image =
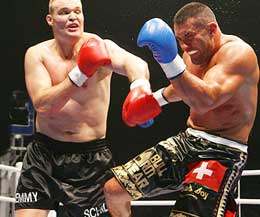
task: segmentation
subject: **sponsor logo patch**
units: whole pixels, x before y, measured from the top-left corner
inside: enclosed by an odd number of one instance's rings
[[[201,161],[187,173],[183,182],[184,183],[189,183],[193,182],[201,184],[215,191],[216,192],[218,192],[223,179],[227,168],[220,163],[220,162],[213,160],[210,160],[206,161]],[[205,198],[207,195],[199,191],[199,195]]]

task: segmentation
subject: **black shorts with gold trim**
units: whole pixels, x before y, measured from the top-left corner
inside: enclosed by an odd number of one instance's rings
[[[173,213],[175,212],[176,216],[180,213],[185,216],[219,216],[223,216],[227,207],[227,203],[232,197],[232,193],[235,187],[245,165],[247,157],[247,145],[201,131],[188,128],[186,131],[160,142],[153,147],[148,149],[125,164],[114,168],[112,170],[116,178],[134,200],[152,197],[167,193],[176,192],[178,198],[175,205]]]

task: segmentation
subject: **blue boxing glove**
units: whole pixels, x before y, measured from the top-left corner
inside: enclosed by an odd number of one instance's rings
[[[154,123],[154,119],[151,119],[146,122],[142,124],[138,124],[139,127],[143,128],[147,128],[153,125]]]
[[[178,50],[176,40],[173,32],[171,28],[162,20],[158,18],[154,18],[147,21],[143,26],[140,31],[138,35],[137,43],[139,47],[148,46],[152,52],[154,57],[160,65],[165,73],[168,79],[173,79],[179,75],[185,70],[186,66],[182,58],[178,54]]]

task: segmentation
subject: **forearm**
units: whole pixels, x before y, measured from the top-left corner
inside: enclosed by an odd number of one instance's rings
[[[204,113],[213,108],[211,107],[215,105],[216,105],[218,98],[218,92],[218,88],[217,87],[213,88],[213,85],[206,84],[205,81],[202,80],[196,76],[185,70],[185,72],[180,76],[174,79],[170,80],[172,86],[178,96],[192,109],[199,113]]]
[[[75,92],[79,87],[75,86],[70,80],[68,76],[64,81],[52,87],[40,90],[39,94],[36,95],[34,100],[34,106],[36,111],[42,115],[48,116],[53,114],[61,110]]]
[[[169,86],[165,87],[162,93],[163,97],[169,102],[177,102],[182,100],[181,97],[178,96],[176,91],[173,86],[173,85],[170,84]]]
[[[149,80],[150,75],[148,67],[148,64],[140,58],[136,57],[132,57],[135,59],[130,60],[132,59],[127,60],[126,64],[125,65],[125,74],[128,78],[129,81],[132,82],[135,80],[142,78]]]
[[[129,81],[132,82],[137,79],[142,78],[149,80],[149,72],[148,65],[144,60],[137,56],[127,51],[120,47],[112,41],[110,40],[105,40],[107,48],[109,49],[110,57],[112,61],[110,66],[112,71],[116,73],[120,74],[124,76],[127,76]]]

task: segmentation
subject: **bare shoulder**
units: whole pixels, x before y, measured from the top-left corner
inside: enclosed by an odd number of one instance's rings
[[[118,46],[115,42],[110,39],[104,39],[99,36],[96,34],[92,33],[84,32],[83,37],[84,40],[86,40],[90,38],[94,38],[92,37],[100,39],[104,41],[107,47],[110,51],[119,50],[117,49],[122,49],[122,48]]]
[[[118,44],[113,41],[109,39],[104,39],[104,41],[106,45],[106,46],[109,50],[111,52],[118,52],[122,53],[122,51],[126,51],[118,45]]]
[[[101,39],[101,37],[96,34],[87,32],[84,32],[83,35],[83,40],[86,40],[90,38],[96,38]]]
[[[31,56],[38,57],[42,56],[45,52],[46,53],[50,50],[53,43],[54,39],[49,39],[51,40],[47,40],[39,43],[28,48],[26,52],[26,56]]]
[[[240,38],[236,36],[230,35],[226,35],[228,36],[224,36],[224,38],[222,42],[221,48],[219,49],[219,53],[222,55],[227,55],[231,57],[237,57],[245,55],[251,55],[256,56],[254,51],[252,47],[247,43]]]
[[[225,37],[220,48],[217,53],[217,58],[219,62],[223,62],[229,65],[231,65],[237,68],[238,69],[243,69],[244,72],[246,68],[248,70],[246,71],[251,71],[255,70],[256,67],[258,67],[257,58],[256,54],[252,47],[247,43],[238,37],[234,36],[228,36],[230,35],[226,36]]]
[[[110,39],[104,39],[104,41],[108,50],[109,50],[110,55],[115,56],[117,58],[129,57],[131,54],[132,56],[132,54],[120,46],[115,42]]]

